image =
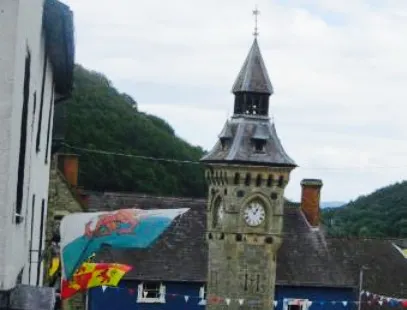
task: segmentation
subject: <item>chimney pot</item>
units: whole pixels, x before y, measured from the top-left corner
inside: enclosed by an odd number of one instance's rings
[[[309,224],[313,227],[318,227],[320,223],[320,191],[323,185],[322,180],[318,179],[303,179],[301,182],[302,189],[301,202],[301,209],[307,220]]]
[[[78,183],[79,160],[79,156],[76,154],[58,154],[58,166],[60,170],[63,174],[70,185],[77,187]]]

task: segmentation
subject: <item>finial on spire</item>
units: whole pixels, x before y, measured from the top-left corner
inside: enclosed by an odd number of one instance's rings
[[[258,9],[257,4],[254,10],[253,9],[253,14],[255,18],[255,25],[253,34],[255,38],[259,35],[258,28],[258,15],[260,15],[260,11]]]

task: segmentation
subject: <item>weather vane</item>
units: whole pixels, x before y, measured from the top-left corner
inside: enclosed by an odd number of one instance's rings
[[[255,25],[253,34],[256,38],[259,34],[258,29],[258,16],[260,13],[260,12],[257,7],[257,4],[254,11],[253,9],[253,14],[255,17]]]

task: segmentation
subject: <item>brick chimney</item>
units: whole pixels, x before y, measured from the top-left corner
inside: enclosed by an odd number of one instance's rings
[[[320,223],[320,190],[323,185],[322,180],[318,179],[303,179],[301,182],[302,189],[301,204],[301,209],[307,220],[309,224],[313,227],[318,227]]]
[[[62,153],[58,154],[58,167],[61,172],[62,172],[69,184],[73,186],[73,187],[77,187],[78,183],[79,161],[79,156],[75,154],[65,154]]]

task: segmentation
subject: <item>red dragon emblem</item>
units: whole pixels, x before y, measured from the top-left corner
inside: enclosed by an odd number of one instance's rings
[[[89,238],[110,235],[115,232],[118,234],[132,234],[134,229],[140,221],[141,217],[145,214],[144,210],[136,209],[121,209],[115,212],[101,215],[100,214],[96,220],[92,220],[87,223],[85,227],[85,235]]]

